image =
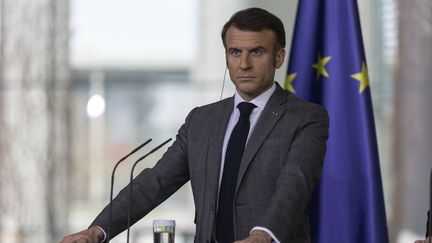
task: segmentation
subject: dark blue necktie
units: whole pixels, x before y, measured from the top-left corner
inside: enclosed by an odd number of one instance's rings
[[[222,179],[219,191],[219,201],[216,228],[216,238],[219,243],[232,243],[234,240],[234,225],[233,218],[234,198],[237,180],[240,164],[244,151],[249,131],[250,125],[249,118],[252,111],[256,107],[254,104],[246,102],[240,102],[237,106],[240,112],[240,117],[231,134],[226,150],[224,166]]]

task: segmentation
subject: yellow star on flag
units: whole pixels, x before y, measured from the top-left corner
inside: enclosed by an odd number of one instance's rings
[[[322,75],[328,78],[329,76],[326,69],[325,70],[325,65],[330,61],[331,57],[329,56],[328,56],[321,58],[320,53],[318,53],[318,59],[317,63],[316,63],[311,66],[317,70],[316,79],[318,80],[320,75]]]
[[[368,72],[366,64],[363,61],[362,63],[362,68],[361,72],[351,75],[352,78],[358,80],[360,83],[359,94],[360,94],[365,90],[369,83]]]
[[[291,73],[286,76],[285,83],[285,89],[295,94],[296,92],[292,84],[293,80],[296,78],[297,74],[298,73]]]

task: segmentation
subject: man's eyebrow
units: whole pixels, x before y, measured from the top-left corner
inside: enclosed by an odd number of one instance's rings
[[[248,50],[249,52],[260,51],[266,50],[266,48],[262,46],[255,46],[257,47],[248,48]],[[242,51],[241,48],[233,47],[232,47],[228,48],[229,53],[230,52],[233,51],[237,51],[241,52]]]
[[[257,51],[266,50],[263,46],[259,46],[251,48],[248,50],[252,52],[254,51]]]
[[[242,51],[238,48],[234,47],[230,47],[229,49],[228,47],[228,51]]]

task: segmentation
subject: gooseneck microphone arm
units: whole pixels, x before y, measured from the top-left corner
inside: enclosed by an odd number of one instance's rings
[[[133,198],[132,193],[133,195],[133,182],[132,184],[133,178],[133,173],[136,166],[139,162],[158,150],[166,144],[172,140],[172,138],[169,138],[169,139],[159,145],[146,154],[140,158],[133,164],[130,174],[130,178],[129,189],[130,189],[128,214],[127,236],[127,243],[129,243],[130,234],[131,218],[131,213]]]
[[[149,139],[137,147],[128,154],[119,160],[115,165],[112,172],[111,179],[110,197],[109,210],[109,226],[107,238],[106,242],[108,242],[110,241],[112,224],[112,208],[113,194],[114,182],[114,178],[115,172],[120,163],[122,162],[131,155],[133,154],[153,140],[151,139]]]

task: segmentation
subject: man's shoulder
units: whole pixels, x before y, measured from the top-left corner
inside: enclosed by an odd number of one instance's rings
[[[214,102],[207,104],[202,105],[195,108],[196,112],[203,113],[205,113],[212,112],[210,113],[219,112],[225,111],[231,107],[233,107],[233,97],[228,97],[230,98],[226,98],[219,101]]]
[[[287,108],[297,112],[298,111],[301,113],[307,111],[305,112],[312,110],[324,110],[326,109],[322,106],[318,104],[305,100],[290,92],[284,89],[277,83],[276,82],[277,86],[276,89],[269,101],[271,106],[272,105],[279,105],[283,104],[287,106]]]
[[[326,112],[326,110],[322,105],[305,100],[288,91],[284,90],[278,94],[281,96],[283,96],[284,101],[285,99],[286,101],[285,106],[286,104],[287,108],[287,109],[297,113],[298,112],[302,113],[304,112],[308,112],[312,110],[317,110]]]
[[[198,106],[191,110],[188,115],[186,119],[187,124],[188,123],[192,123],[196,122],[200,123],[202,122],[215,120],[217,118],[221,117],[225,117],[225,115],[232,111],[233,107],[233,98],[231,97],[222,100],[211,103]]]

